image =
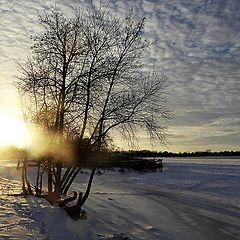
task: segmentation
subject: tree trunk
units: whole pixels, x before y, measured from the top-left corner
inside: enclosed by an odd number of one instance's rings
[[[67,170],[68,173],[67,174],[65,178],[66,179],[62,179],[61,190],[62,194],[64,191],[64,190],[66,187],[70,179],[74,173],[74,171],[75,171],[77,167],[73,167],[75,168],[69,168],[69,171]]]
[[[47,169],[48,173],[47,171],[48,177],[48,193],[52,193],[52,170],[51,172],[52,166],[52,162],[49,158],[48,162],[48,166]]]
[[[81,210],[81,208],[86,201],[89,195],[91,187],[92,182],[94,175],[96,169],[94,168],[91,173],[89,180],[87,189],[84,195],[80,192],[79,195],[78,199],[77,204],[74,205],[69,207],[70,206],[65,206],[64,208],[65,210],[68,214],[73,220],[78,220],[79,218],[84,219],[86,219],[86,212]]]
[[[72,168],[70,167],[68,167],[63,176],[61,180],[61,187],[63,185],[65,181],[68,176],[70,171],[71,171]]]
[[[77,168],[77,169],[72,176],[68,183],[63,191],[64,194],[67,194],[67,192],[69,189],[71,185],[76,177],[80,170],[80,168]]]
[[[32,188],[31,190],[31,185],[27,178],[27,167],[25,163],[25,169],[24,174],[26,175],[24,175],[27,186],[27,190],[28,194],[33,195]]]
[[[55,193],[59,195],[60,197],[61,191],[61,176],[62,168],[62,164],[61,162],[57,162],[56,167],[57,168],[56,175],[55,189]]]
[[[26,195],[27,193],[25,182],[25,167],[23,164],[22,169],[22,186],[23,194]]]
[[[65,207],[65,205],[66,205],[70,202],[74,201],[77,197],[77,193],[78,192],[74,191],[74,195],[71,197],[69,197],[59,202],[59,207]]]
[[[84,204],[88,198],[90,193],[91,186],[93,179],[96,168],[94,168],[91,173],[88,184],[87,189],[84,195],[81,199],[80,204],[79,202],[80,208],[84,205]]]
[[[31,194],[33,194],[31,187],[31,185],[27,178],[27,165],[26,160],[25,158],[23,162],[22,173],[22,180],[23,184],[22,187],[23,193],[24,195],[29,194],[33,195]],[[27,184],[27,188],[26,190],[26,186]]]
[[[40,197],[42,193],[42,178],[43,172],[41,172],[40,175],[40,185],[39,187]]]
[[[40,162],[38,162],[37,176],[35,189],[36,193],[36,196],[40,196],[41,194],[39,187],[40,173]]]

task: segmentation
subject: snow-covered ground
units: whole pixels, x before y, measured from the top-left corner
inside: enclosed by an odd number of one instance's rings
[[[49,205],[45,200],[32,197],[9,196],[8,194],[20,192],[20,176],[15,164],[8,161],[1,161],[0,168],[0,239],[70,239],[94,240],[117,239],[125,239],[129,238],[143,240],[168,240],[172,239],[187,240],[221,240],[240,239],[240,159],[213,159],[170,159],[164,158],[164,172],[152,172],[142,173],[134,172],[102,171],[96,175],[93,183],[92,192],[84,207],[87,212],[87,220],[72,221],[60,208]],[[77,179],[71,190],[83,191],[86,187],[86,181],[90,174],[84,171]]]

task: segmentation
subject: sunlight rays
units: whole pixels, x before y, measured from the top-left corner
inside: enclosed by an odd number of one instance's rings
[[[17,147],[24,147],[27,141],[27,140],[29,133],[26,125],[22,119],[21,119],[15,114],[7,113],[9,112],[0,111],[0,147],[2,146],[13,145]]]

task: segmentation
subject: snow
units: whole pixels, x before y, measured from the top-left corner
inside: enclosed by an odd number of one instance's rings
[[[213,158],[207,159],[189,159],[165,158],[163,162],[164,166],[163,172],[146,172],[142,173],[130,171],[121,172],[117,171],[101,171],[102,174],[96,174],[93,183],[92,191],[89,199],[83,207],[87,212],[87,219],[75,221],[69,218],[65,212],[57,207],[51,205],[43,199],[33,197],[9,196],[9,194],[18,194],[21,188],[20,173],[16,168],[16,163],[9,161],[1,161],[0,168],[0,239],[57,239],[112,240],[135,239],[144,240],[168,240],[172,239],[187,240],[197,239],[212,240],[240,239],[240,159]],[[87,170],[78,176],[71,190],[84,191],[90,174]]]

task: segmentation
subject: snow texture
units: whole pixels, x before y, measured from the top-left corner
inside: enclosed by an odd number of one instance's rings
[[[57,207],[51,205],[43,199],[32,197],[13,196],[21,191],[20,173],[11,161],[1,161],[0,172],[0,217],[0,239],[54,239],[64,240],[68,239],[101,240],[169,240],[175,239],[184,240],[216,240],[240,239],[240,208],[239,204],[240,194],[240,159],[164,159],[164,172],[136,172],[102,171],[95,176],[91,195],[84,208],[87,212],[87,219],[74,221],[68,217],[66,213]],[[89,171],[83,171],[73,185],[72,190],[83,191],[86,187],[86,181],[89,177]]]

